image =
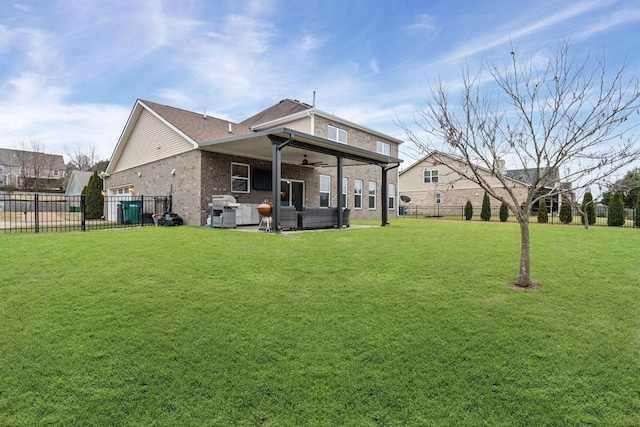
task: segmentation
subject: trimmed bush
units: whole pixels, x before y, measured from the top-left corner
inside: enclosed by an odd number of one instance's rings
[[[506,203],[502,202],[500,208],[499,215],[501,223],[502,222],[506,222],[508,219],[509,215],[509,211],[507,206]]]
[[[635,214],[634,223],[636,228],[640,228],[640,198],[639,196],[635,206]]]
[[[616,192],[612,198],[608,210],[608,217],[607,222],[609,226],[620,226],[624,225],[625,221],[624,210],[624,199],[621,192]]]
[[[481,212],[481,219],[484,221],[490,221],[491,215],[491,211],[489,195],[486,191],[484,194]]]
[[[96,170],[91,177],[88,183],[83,189],[82,194],[85,195],[85,219],[100,219],[103,215],[104,201],[104,197],[102,194],[102,180],[99,176]]]
[[[567,198],[563,197],[561,206],[559,214],[559,218],[561,222],[565,224],[569,224],[572,223],[573,219],[572,214],[572,208],[567,199]]]
[[[466,220],[471,220],[473,216],[473,208],[472,203],[468,200],[465,206],[464,211],[464,215]]]
[[[595,203],[593,201],[593,197],[591,192],[586,192],[584,196],[583,201],[581,207],[582,212],[587,212],[588,225],[595,225],[596,221]],[[582,214],[581,218],[581,222],[584,226],[584,217]]]
[[[537,216],[538,223],[544,224],[548,223],[548,215],[546,202],[544,198],[543,198],[539,200],[538,218]]]

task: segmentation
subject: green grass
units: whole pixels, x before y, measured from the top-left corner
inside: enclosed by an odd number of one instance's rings
[[[495,426],[640,425],[640,232],[630,229],[532,226],[532,276],[542,284],[538,291],[513,291],[507,283],[516,276],[519,254],[519,231],[516,224],[402,220],[389,227],[280,235],[182,227],[152,227],[109,231],[4,235],[0,243],[0,426],[67,425],[361,426],[486,425]]]

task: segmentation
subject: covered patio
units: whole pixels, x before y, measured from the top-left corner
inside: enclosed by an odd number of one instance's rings
[[[344,167],[350,166],[373,165],[380,167],[381,187],[381,226],[388,225],[388,172],[399,167],[402,160],[379,153],[344,144],[283,127],[275,129],[217,140],[200,144],[200,150],[263,160],[271,162],[272,213],[273,231],[279,233],[282,229],[282,207],[280,193],[280,185],[282,178],[282,165],[286,164],[310,167],[335,168],[336,172],[335,188],[336,194],[340,195]],[[343,215],[338,214],[335,219],[337,228],[343,228]],[[341,197],[337,197],[337,212],[344,212]]]

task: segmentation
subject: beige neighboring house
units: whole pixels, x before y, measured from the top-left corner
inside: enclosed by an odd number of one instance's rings
[[[75,170],[71,172],[65,193],[65,195],[70,196],[76,196],[81,195],[84,188],[88,183],[93,173],[94,172],[82,171]]]
[[[0,148],[0,188],[28,189],[37,190],[59,190],[64,174],[65,166],[63,156],[38,152]]]
[[[455,169],[462,170],[464,163],[452,156],[439,152],[433,152],[419,160],[400,172],[399,178],[400,196],[405,195],[411,198],[411,206],[461,208],[470,200],[474,209],[474,215],[479,215],[485,191],[476,183],[463,177],[447,165],[456,165]],[[524,199],[528,191],[528,186],[524,182],[508,177],[502,164],[503,172],[507,181],[519,199]],[[502,183],[485,168],[477,167],[478,173],[483,175],[495,190],[500,194],[508,195]],[[491,206],[499,206],[499,201],[491,199]]]
[[[383,224],[397,213],[398,167],[402,161],[398,157],[398,147],[402,141],[328,113],[296,100],[286,99],[238,123],[143,100],[137,100],[103,176],[105,191],[110,198],[125,201],[134,195],[157,196],[172,194],[172,210],[182,217],[186,224],[203,226],[211,212],[210,204],[214,195],[232,195],[243,209],[255,210],[266,199],[274,205],[274,222],[279,225],[281,207],[294,206],[298,212],[306,207],[322,207],[349,208],[351,219],[381,219]],[[107,219],[115,220],[115,203],[109,203]]]

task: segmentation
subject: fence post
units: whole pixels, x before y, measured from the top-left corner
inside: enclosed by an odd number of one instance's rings
[[[81,219],[81,231],[86,231],[86,195],[82,194],[80,197],[80,201]]]
[[[34,193],[34,203],[35,201],[34,208],[34,221],[35,233],[39,233],[39,200],[38,193]]]
[[[140,195],[140,201],[141,201],[139,213],[139,220],[141,227],[144,227],[144,219],[143,215],[144,207],[144,196],[142,195]]]

